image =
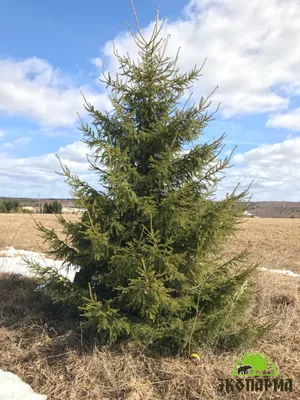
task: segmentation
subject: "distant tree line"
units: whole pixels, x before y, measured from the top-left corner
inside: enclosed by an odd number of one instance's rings
[[[52,203],[44,203],[43,206],[42,212],[46,214],[61,214],[62,208],[62,204],[57,201],[53,201]]]
[[[7,213],[20,212],[21,210],[20,202],[17,200],[1,200],[0,203],[0,213]]]
[[[0,200],[0,213],[17,213],[15,212],[22,213],[30,213],[33,212],[25,208],[22,208],[22,206],[19,200],[11,199],[7,199],[9,200]],[[62,210],[62,205],[61,203],[57,201],[52,201],[54,202],[47,203],[47,202],[42,205],[34,204],[33,206],[37,207],[37,212],[48,214],[61,214]]]

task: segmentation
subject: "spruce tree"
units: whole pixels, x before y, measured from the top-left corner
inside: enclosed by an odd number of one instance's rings
[[[56,200],[51,203],[44,203],[43,208],[43,213],[48,214],[61,214],[62,210],[62,205]]]
[[[102,75],[109,92],[114,111],[102,113],[85,99],[85,108],[94,121],[90,124],[82,123],[83,140],[91,150],[89,162],[101,185],[101,190],[95,189],[75,175],[63,164],[62,171],[79,206],[85,210],[80,221],[68,221],[62,216],[57,216],[66,236],[65,240],[39,223],[39,227],[52,247],[51,254],[76,267],[77,272],[73,283],[63,278],[51,268],[43,268],[36,264],[31,266],[41,277],[48,292],[54,300],[79,311],[84,324],[92,328],[103,343],[114,343],[123,339],[129,339],[155,349],[181,351],[205,344],[228,343],[244,339],[252,324],[245,322],[245,314],[252,291],[252,278],[257,266],[245,263],[246,252],[235,255],[228,261],[218,256],[226,240],[236,229],[241,220],[247,191],[228,194],[224,200],[215,200],[214,195],[222,174],[229,165],[231,157],[221,158],[224,136],[203,144],[194,144],[215,115],[210,112],[209,98],[203,98],[196,104],[183,100],[195,81],[199,78],[202,69],[196,67],[186,73],[181,73],[177,66],[178,55],[173,60],[166,55],[167,39],[160,39],[161,27],[157,15],[151,38],[145,39],[137,22],[137,34],[130,30],[133,39],[139,51],[139,62],[133,61],[129,55],[122,56],[115,50],[120,70],[114,79],[109,72]]]

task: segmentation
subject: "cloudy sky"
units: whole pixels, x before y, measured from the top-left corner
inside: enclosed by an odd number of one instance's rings
[[[252,181],[253,200],[300,200],[300,0],[253,0],[249,2],[238,0],[154,0],[150,2],[135,0],[135,6],[145,35],[150,32],[157,6],[160,6],[160,15],[167,18],[162,35],[171,34],[168,51],[172,57],[181,45],[179,66],[183,72],[201,63],[207,58],[203,73],[193,90],[195,101],[220,86],[213,97],[213,104],[222,103],[216,119],[206,131],[202,141],[227,133],[224,155],[237,145],[232,164],[219,188],[219,196],[231,191],[239,181],[242,189]],[[80,140],[77,111],[85,118],[80,91],[101,110],[110,109],[110,103],[105,89],[98,81],[103,60],[106,68],[114,73],[118,67],[112,52],[113,40],[120,52],[129,51],[133,58],[137,56],[136,48],[126,29],[125,20],[134,28],[133,15],[128,1],[114,0],[107,2],[92,0],[86,3],[72,0],[48,0],[43,2],[36,0],[0,0],[0,196],[43,197],[69,197],[68,190],[63,178],[54,172],[61,170],[55,154],[59,155],[72,171],[92,183],[96,180],[90,173],[86,159],[87,150]]]

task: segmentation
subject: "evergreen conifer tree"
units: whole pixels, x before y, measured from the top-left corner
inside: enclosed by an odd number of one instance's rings
[[[127,338],[156,349],[179,351],[204,344],[229,343],[235,340],[242,340],[252,325],[244,320],[252,290],[252,278],[257,266],[245,263],[246,251],[224,261],[218,254],[226,240],[235,230],[244,210],[243,205],[247,192],[233,193],[218,201],[213,198],[222,171],[229,165],[230,157],[220,158],[224,136],[204,144],[191,145],[203,132],[214,116],[209,112],[210,100],[202,98],[198,104],[183,103],[183,97],[199,77],[201,70],[196,67],[187,73],[181,73],[177,67],[177,57],[173,60],[166,56],[167,40],[160,39],[161,27],[157,18],[150,39],[145,39],[137,22],[137,34],[130,31],[139,52],[139,62],[134,62],[129,55],[122,56],[115,50],[121,71],[114,79],[108,72],[103,79],[111,93],[112,112],[102,113],[86,100],[85,106],[93,121],[90,125],[82,122],[83,141],[91,148],[90,165],[97,175],[102,189],[97,190],[71,173],[67,166],[62,165],[63,173],[79,206],[86,210],[79,222],[69,221],[57,215],[67,237],[64,241],[55,232],[39,224],[39,228],[53,247],[52,254],[78,269],[73,283],[69,281],[50,268],[43,268],[36,264],[30,266],[41,276],[48,292],[54,300],[79,310],[84,324],[96,330],[103,343],[111,343]]]
[[[43,213],[48,214],[61,214],[62,209],[62,205],[56,200],[51,203],[44,203],[43,208]]]

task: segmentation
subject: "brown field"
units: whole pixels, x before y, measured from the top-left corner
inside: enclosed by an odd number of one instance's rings
[[[239,226],[239,231],[230,239],[225,247],[224,254],[229,257],[249,247],[251,253],[250,260],[255,262],[262,260],[262,265],[269,268],[290,269],[300,273],[300,219],[247,218],[244,223]],[[17,249],[21,249],[42,252],[48,249],[36,228],[35,221],[42,222],[46,227],[55,229],[60,232],[61,228],[54,215],[48,214],[41,215],[37,214],[32,215],[26,214],[0,214],[0,250],[8,246],[12,246]],[[64,217],[69,220],[75,220],[80,217],[71,214]]]
[[[300,219],[251,218],[246,220],[239,228],[239,230],[229,241],[225,253],[228,255],[242,251],[245,247],[249,247],[251,254],[250,259],[254,261],[261,261],[262,265],[269,268],[284,269],[289,269],[300,274]]]
[[[30,250],[40,252],[49,250],[48,246],[44,243],[44,240],[40,233],[37,229],[35,221],[37,222],[41,222],[48,228],[54,228],[56,232],[61,232],[61,227],[56,218],[55,215],[49,214],[20,214],[0,214],[0,250],[8,246],[12,246],[16,249]],[[69,214],[64,216],[68,220],[75,220],[80,218],[76,215]]]
[[[77,323],[71,320],[59,320],[52,311],[52,305],[34,290],[36,284],[35,280],[3,275],[0,280],[0,369],[12,371],[31,386],[36,392],[48,395],[48,400],[68,399],[73,400],[108,400],[118,399],[135,400],[166,399],[175,400],[188,399],[192,400],[239,399],[300,399],[300,279],[287,277],[267,272],[259,272],[256,286],[257,292],[250,313],[259,317],[262,321],[267,319],[277,321],[277,325],[252,348],[244,348],[234,352],[218,355],[207,349],[199,349],[200,359],[199,364],[193,364],[190,360],[181,358],[152,358],[126,344],[114,350],[97,348],[87,344]],[[252,261],[265,258],[262,265],[274,268],[286,268],[300,272],[300,219],[249,219],[226,246],[226,256],[241,250],[246,246],[252,245]],[[240,393],[226,397],[218,393],[218,378],[231,378],[231,370],[238,357],[246,351],[259,351],[267,354],[275,363],[280,373],[279,378],[293,378],[293,393]],[[0,249],[10,246],[20,249],[39,251],[48,250],[38,236],[31,215],[9,214],[1,214],[0,219]],[[35,215],[34,218],[50,227],[58,228],[55,217],[48,215]],[[73,220],[76,216],[71,215],[67,217]]]

